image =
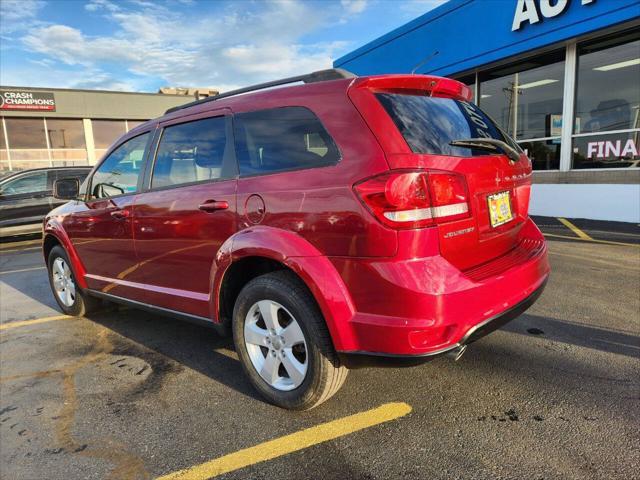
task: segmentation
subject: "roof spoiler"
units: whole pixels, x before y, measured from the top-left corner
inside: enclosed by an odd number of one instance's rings
[[[299,82],[308,83],[312,83],[340,79],[355,78],[356,75],[344,69],[326,69],[306,74],[263,83],[227,92],[217,95],[208,97],[182,105],[168,109],[165,114],[171,113],[194,106],[241,94],[260,90],[282,85]]]

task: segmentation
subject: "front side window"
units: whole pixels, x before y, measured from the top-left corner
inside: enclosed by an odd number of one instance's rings
[[[446,98],[417,95],[382,93],[377,93],[377,97],[399,130],[414,153],[460,156],[472,156],[487,155],[487,151],[451,145],[455,140],[467,140],[473,138],[486,138],[500,140],[515,146],[513,142],[503,134],[491,119],[475,105],[469,102]]]
[[[238,114],[235,117],[234,126],[237,156],[241,175],[265,174],[280,171],[309,168],[332,165],[339,161],[339,152],[333,140],[320,121],[309,109],[302,107],[285,107]]]
[[[47,171],[39,171],[22,175],[15,179],[5,182],[0,188],[0,193],[3,195],[16,195],[47,191]]]
[[[150,133],[145,133],[129,140],[115,149],[105,160],[96,171],[91,180],[91,198],[107,198],[119,195],[136,192],[138,180],[142,166],[144,162],[144,154],[149,138]]]
[[[156,159],[153,170],[151,187],[157,188],[217,179],[229,177],[229,173],[224,171],[224,159],[226,147],[226,122],[225,117],[214,117],[166,127],[163,132],[158,148]]]

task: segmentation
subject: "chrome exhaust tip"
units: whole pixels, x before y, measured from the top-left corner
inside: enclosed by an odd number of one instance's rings
[[[463,345],[461,346],[453,349],[446,353],[446,356],[454,361],[458,361],[464,354],[466,352],[467,346],[468,345]]]

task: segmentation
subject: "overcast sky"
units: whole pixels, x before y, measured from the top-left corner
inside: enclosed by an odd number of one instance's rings
[[[0,85],[154,91],[163,86],[217,87],[223,91],[250,84],[331,67],[332,60],[403,24],[441,4],[445,0],[281,0],[277,1],[241,0],[176,0],[170,1],[138,0],[0,0]]]

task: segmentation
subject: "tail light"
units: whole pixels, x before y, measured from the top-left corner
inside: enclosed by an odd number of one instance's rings
[[[462,175],[449,172],[419,170],[417,171],[390,171],[356,184],[354,188],[364,203],[381,222],[393,228],[402,229],[409,229],[425,227],[470,216],[469,196],[465,179]]]

